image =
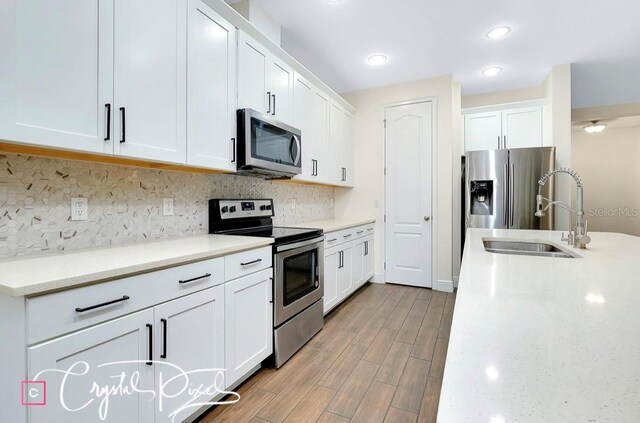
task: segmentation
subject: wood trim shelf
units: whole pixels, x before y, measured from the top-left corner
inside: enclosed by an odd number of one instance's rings
[[[114,165],[147,168],[174,171],[211,174],[222,174],[230,172],[193,166],[156,162],[152,162],[139,159],[126,158],[117,156],[96,154],[34,146],[22,144],[17,144],[0,140],[0,152],[16,154],[37,156],[58,159],[90,162]]]

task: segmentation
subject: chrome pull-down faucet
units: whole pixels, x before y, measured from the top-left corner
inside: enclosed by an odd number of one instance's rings
[[[544,211],[553,205],[559,206],[566,209],[570,212],[576,214],[576,225],[572,234],[570,229],[568,236],[562,239],[576,248],[585,249],[592,239],[587,235],[588,224],[584,218],[583,191],[583,184],[578,174],[574,171],[568,168],[561,168],[546,173],[538,182],[538,193],[536,197],[536,210],[535,215],[539,217],[544,216]],[[552,201],[546,198],[542,197],[542,189],[550,177],[559,173],[567,174],[573,178],[577,185],[576,194],[576,211],[560,202]],[[543,206],[543,200],[549,201],[549,205],[545,208]]]

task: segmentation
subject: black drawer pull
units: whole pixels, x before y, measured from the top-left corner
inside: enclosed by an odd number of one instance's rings
[[[124,107],[120,107],[121,117],[121,138],[120,143],[125,143],[126,141],[126,111]]]
[[[125,295],[123,297],[118,299],[95,305],[87,307],[78,307],[74,310],[79,313],[80,313],[88,311],[102,307],[114,304],[125,301],[130,299],[130,297]]]
[[[337,238],[332,238],[334,239],[330,239],[326,242],[333,242],[337,241]]]
[[[163,325],[163,352],[160,356],[161,358],[166,359],[167,357],[167,327],[168,323],[166,318],[165,320],[164,318],[160,320]]]
[[[363,231],[357,231],[357,234],[361,234],[365,232]]]
[[[249,262],[241,263],[241,266],[246,266],[254,264],[261,262],[262,262],[262,259],[260,258],[257,259]]]
[[[207,273],[201,276],[185,280],[179,280],[180,285],[181,284],[184,284],[196,281],[210,277],[212,275],[209,273]]]
[[[346,234],[348,235],[343,235],[343,238],[348,238],[352,236],[352,234]]]
[[[146,324],[147,329],[148,327],[149,343],[149,347],[148,352],[149,356],[148,359],[148,360],[150,360],[145,363],[150,366],[153,364],[153,328],[152,324]]]

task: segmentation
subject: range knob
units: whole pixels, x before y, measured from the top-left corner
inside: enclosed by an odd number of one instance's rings
[[[261,212],[262,211],[267,210],[266,206],[267,207],[268,206],[262,205],[260,207]]]
[[[266,210],[270,210],[273,208],[271,207],[273,206],[269,205],[264,206],[266,207]]]
[[[229,213],[234,213],[236,211],[236,207],[235,206],[231,206],[229,210],[231,212]]]
[[[227,206],[223,206],[221,209],[221,213],[227,213],[229,209]]]

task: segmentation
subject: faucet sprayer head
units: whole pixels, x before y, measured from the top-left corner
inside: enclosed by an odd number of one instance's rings
[[[536,197],[536,209],[535,216],[539,217],[543,217],[545,215],[544,213],[542,199],[542,195],[538,194]]]

